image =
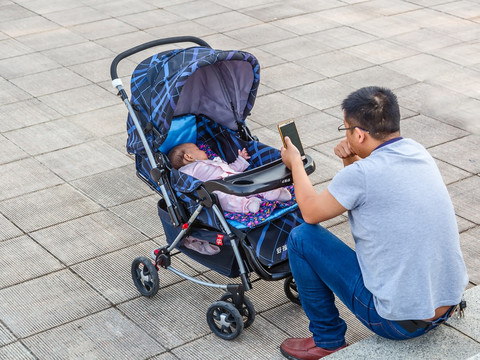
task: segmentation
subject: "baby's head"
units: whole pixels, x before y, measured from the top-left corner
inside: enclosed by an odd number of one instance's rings
[[[168,154],[168,157],[172,165],[176,170],[188,164],[198,160],[207,160],[208,158],[206,153],[198,148],[194,143],[184,143],[179,145],[178,145],[171,149]]]

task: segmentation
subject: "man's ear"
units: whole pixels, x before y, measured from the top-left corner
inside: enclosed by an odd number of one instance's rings
[[[354,131],[355,136],[356,136],[359,144],[363,143],[366,139],[366,137],[367,133],[363,130],[359,128],[355,128]]]

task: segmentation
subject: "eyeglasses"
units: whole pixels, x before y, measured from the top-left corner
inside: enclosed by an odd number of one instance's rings
[[[336,129],[340,132],[341,131],[351,130],[357,128],[358,128],[366,132],[366,133],[370,133],[370,131],[359,126],[346,127],[344,126],[346,125],[342,124]]]

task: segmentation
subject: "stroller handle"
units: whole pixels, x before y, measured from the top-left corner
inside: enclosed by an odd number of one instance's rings
[[[154,40],[134,47],[123,52],[116,56],[113,61],[110,68],[110,72],[112,81],[118,78],[117,69],[118,64],[121,60],[126,58],[132,55],[150,48],[162,45],[184,42],[192,42],[205,47],[212,48],[209,44],[203,40],[199,38],[191,36],[182,36],[180,37],[173,37],[161,39]]]

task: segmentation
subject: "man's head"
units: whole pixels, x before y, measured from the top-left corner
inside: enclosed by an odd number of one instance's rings
[[[358,126],[362,129],[367,130],[369,135],[376,140],[383,140],[400,131],[400,113],[396,95],[391,90],[381,87],[372,86],[359,89],[349,95],[342,103],[346,124],[350,127]]]
[[[207,160],[208,158],[205,152],[201,150],[193,143],[184,143],[174,147],[169,151],[168,156],[170,162],[175,169],[178,169],[184,166],[197,160]]]

